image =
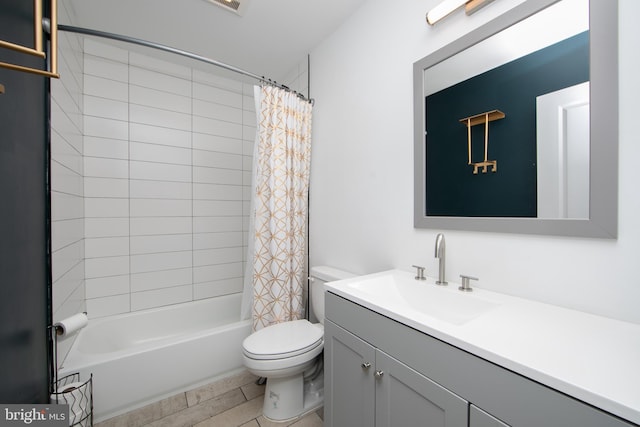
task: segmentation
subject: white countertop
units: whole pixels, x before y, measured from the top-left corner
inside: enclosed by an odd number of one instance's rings
[[[327,290],[379,313],[469,352],[634,423],[640,424],[640,325],[488,291],[474,287],[473,296],[499,303],[499,306],[465,323],[458,325],[450,323],[398,304],[391,298],[377,298],[344,285],[389,273],[383,272],[325,284]],[[439,288],[443,291],[459,293],[457,284],[451,283],[446,287]],[[413,273],[395,270],[394,274],[405,275],[413,280]],[[433,279],[428,279],[423,286],[435,286]]]

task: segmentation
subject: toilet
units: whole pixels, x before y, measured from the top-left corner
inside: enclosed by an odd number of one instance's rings
[[[266,327],[250,335],[243,341],[243,361],[246,368],[253,374],[267,379],[264,398],[263,415],[270,420],[280,422],[291,420],[301,416],[322,406],[323,402],[323,374],[322,353],[324,345],[324,283],[354,277],[353,274],[330,267],[322,266],[310,268],[309,295],[312,312],[319,323],[313,323],[305,319],[286,322]]]

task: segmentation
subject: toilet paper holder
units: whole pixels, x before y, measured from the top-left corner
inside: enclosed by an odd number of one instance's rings
[[[65,404],[69,406],[69,425],[86,427],[93,426],[93,375],[91,374],[89,379],[84,382],[81,382],[79,373],[73,373],[57,380],[53,391],[50,397],[51,403],[60,404]]]
[[[50,398],[50,402],[56,404],[65,404],[69,406],[69,425],[85,427],[93,426],[93,375],[91,374],[88,380],[81,382],[80,373],[73,373],[58,379],[58,340],[73,334],[87,325],[88,321],[86,311],[72,316],[54,324],[48,327],[53,343],[53,356],[50,360],[54,374],[50,386],[51,393]]]
[[[87,312],[82,312],[61,320],[53,325],[54,330],[56,338],[64,338],[75,333],[86,326],[88,322]]]

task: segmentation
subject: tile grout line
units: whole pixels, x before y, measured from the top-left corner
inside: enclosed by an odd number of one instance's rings
[[[195,238],[194,227],[195,208],[194,193],[194,151],[193,147],[194,137],[194,95],[194,73],[193,68],[190,68],[191,84],[191,97],[190,104],[191,110],[190,123],[191,127],[190,132],[190,139],[191,163],[190,167],[191,175],[191,281],[192,301],[195,301],[195,246],[194,242]]]
[[[131,273],[132,269],[131,244],[131,218],[132,214],[131,207],[131,124],[131,104],[130,100],[131,96],[131,90],[130,86],[131,76],[131,68],[130,64],[131,60],[131,55],[130,51],[127,51],[127,129],[127,149],[128,153],[127,157],[128,173],[128,196],[127,194],[128,202],[128,241],[129,251],[128,255],[129,265],[128,277],[129,289],[129,312],[132,312],[132,286]]]

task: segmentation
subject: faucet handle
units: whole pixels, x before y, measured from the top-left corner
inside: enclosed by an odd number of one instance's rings
[[[460,275],[461,279],[462,277],[462,282],[460,287],[458,287],[459,290],[465,292],[469,292],[473,291],[473,290],[470,285],[470,280],[480,280],[476,277],[475,277],[464,275]]]
[[[414,265],[412,265],[412,267],[416,268],[416,273],[415,280],[426,280],[425,273],[425,267]]]

